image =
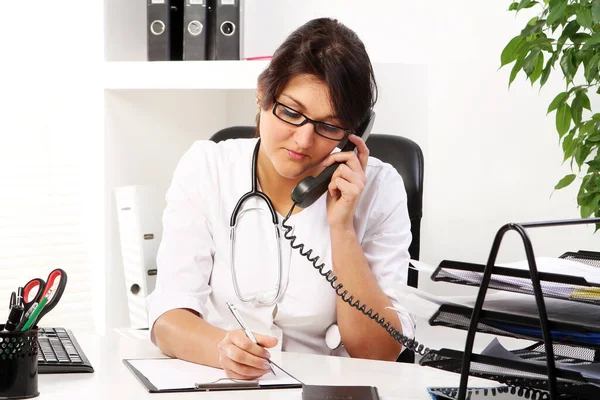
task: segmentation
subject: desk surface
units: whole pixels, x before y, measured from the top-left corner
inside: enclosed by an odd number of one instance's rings
[[[75,333],[76,338],[93,365],[96,372],[92,374],[74,374],[40,375],[39,380],[40,399],[68,400],[73,399],[140,399],[149,398],[161,400],[197,398],[208,399],[301,399],[301,389],[239,391],[231,392],[157,394],[149,394],[122,362],[123,358],[139,358],[162,357],[161,353],[147,338],[147,332],[131,331],[114,331],[105,336],[88,335]],[[397,399],[414,400],[430,399],[426,390],[426,386],[458,386],[459,375],[413,364],[398,363],[292,353],[284,353],[272,352],[273,360],[306,384],[353,385],[371,385],[377,387],[381,397],[385,400]],[[469,385],[497,386],[497,383],[474,378],[470,378]]]

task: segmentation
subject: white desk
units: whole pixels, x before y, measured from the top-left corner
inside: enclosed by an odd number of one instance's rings
[[[96,336],[75,333],[76,338],[95,369],[94,374],[71,374],[39,375],[40,400],[97,399],[151,399],[155,400],[186,399],[287,399],[301,399],[301,389],[236,391],[228,392],[181,393],[169,394],[149,394],[137,379],[122,362],[122,358],[139,358],[162,357],[161,352],[148,340],[143,338],[147,333],[135,332],[112,332],[106,336]],[[305,384],[354,385],[375,385],[383,399],[424,400],[430,398],[426,390],[426,386],[458,386],[460,375],[412,364],[365,360],[292,353],[281,353],[273,352],[273,360]],[[444,332],[443,339],[452,338],[459,348],[464,343],[460,338],[465,334],[456,331],[436,329],[428,334],[437,337],[437,343],[441,340],[440,332]],[[497,386],[499,383],[471,378],[468,385]],[[490,340],[486,338],[483,343]]]

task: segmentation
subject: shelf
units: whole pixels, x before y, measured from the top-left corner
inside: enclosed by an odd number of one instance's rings
[[[104,62],[104,89],[111,90],[152,90],[175,89],[256,89],[258,75],[265,69],[269,62],[268,60],[259,60],[255,61],[184,61],[162,62]]]

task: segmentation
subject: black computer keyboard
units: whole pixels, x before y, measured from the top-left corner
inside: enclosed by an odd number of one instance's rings
[[[39,328],[38,333],[38,371],[40,374],[59,373],[79,373],[81,372],[90,373],[94,372],[94,369],[76,340],[72,332],[63,328]]]

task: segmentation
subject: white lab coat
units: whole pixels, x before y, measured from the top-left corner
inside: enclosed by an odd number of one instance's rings
[[[232,211],[241,196],[251,190],[251,158],[257,139],[237,139],[218,143],[197,141],[180,160],[167,193],[167,205],[163,215],[163,236],[157,259],[158,272],[156,288],[148,298],[149,320],[151,328],[158,317],[171,309],[186,308],[199,312],[207,322],[225,329],[239,329],[226,305],[226,301],[234,303],[247,323],[253,331],[278,337],[281,350],[322,354],[348,355],[342,347],[332,352],[326,345],[325,332],[336,320],[336,294],[329,284],[297,250],[292,250],[288,240],[281,238],[284,293],[275,306],[261,306],[241,302],[234,292],[230,261],[230,219]],[[366,171],[367,183],[356,210],[354,225],[370,266],[381,288],[390,298],[394,306],[398,306],[397,294],[406,287],[411,237],[406,194],[401,177],[392,166],[370,157]],[[276,283],[277,269],[277,251],[271,215],[264,201],[253,198],[242,208],[259,207],[266,212],[251,211],[241,216],[236,234],[235,262],[239,287],[243,295],[273,291]],[[297,243],[303,243],[325,263],[324,272],[331,269],[331,248],[326,212],[326,195],[322,195],[314,204],[291,217],[288,222],[297,238]],[[403,333],[414,338],[414,319],[405,314],[401,319]],[[364,323],[374,323],[365,316]],[[279,225],[284,218],[279,214]]]

